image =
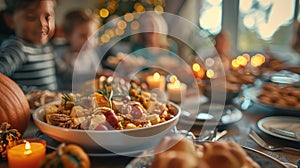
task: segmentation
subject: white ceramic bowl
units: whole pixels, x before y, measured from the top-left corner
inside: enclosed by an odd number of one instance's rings
[[[60,142],[71,143],[79,145],[83,148],[90,151],[100,151],[107,150],[111,152],[117,153],[121,153],[133,151],[139,151],[151,148],[155,146],[166,134],[170,132],[173,127],[177,124],[181,113],[181,109],[176,105],[170,102],[171,105],[177,109],[177,113],[174,118],[171,119],[162,123],[157,124],[150,127],[133,129],[121,130],[107,130],[103,131],[99,130],[87,130],[71,129],[50,125],[45,122],[45,116],[44,105],[35,110],[33,114],[33,118],[36,125],[42,132],[51,138],[55,140]],[[52,102],[55,103],[60,103],[58,102]]]

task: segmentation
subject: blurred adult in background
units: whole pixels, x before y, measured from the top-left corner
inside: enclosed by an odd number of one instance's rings
[[[278,49],[279,48],[269,48],[265,51],[268,57],[270,66],[275,70],[287,69],[288,68],[289,70],[289,67],[297,67],[292,69],[297,69],[298,66],[298,73],[300,73],[300,23],[297,21],[295,21],[293,27],[293,32],[291,41],[289,46],[283,50],[282,48]]]
[[[291,48],[295,51],[300,54],[300,23],[298,22],[294,22],[294,30],[292,39],[291,44]]]
[[[232,45],[230,39],[230,34],[226,30],[222,30],[219,34],[216,35],[214,39],[215,41],[215,45],[216,50],[219,55],[222,62],[225,70],[229,70],[231,61],[232,59]]]
[[[76,9],[69,12],[65,15],[63,24],[62,26],[64,35],[67,42],[66,46],[59,47],[55,49],[56,53],[56,65],[58,74],[57,74],[59,86],[59,90],[65,90],[70,91],[77,88],[80,83],[93,78],[93,75],[98,69],[100,62],[99,58],[95,50],[96,44],[96,33],[100,25],[100,21],[98,17],[89,9],[85,8],[86,9]],[[75,71],[76,83],[73,83],[73,74]],[[77,62],[80,64],[75,64]]]
[[[139,21],[140,29],[140,33],[135,36],[134,43],[133,48],[132,46],[132,51],[134,55],[143,57],[147,60],[155,62],[159,60],[157,59],[162,56],[170,56],[172,57],[177,55],[178,51],[177,44],[169,38],[168,37],[168,26],[165,20],[161,15],[154,12],[146,12],[140,16]]]
[[[9,24],[9,20],[12,14],[11,10],[7,8],[6,8],[0,11],[0,24],[1,22],[0,27],[0,45],[5,39],[9,38],[10,35],[14,34],[14,30],[13,29],[9,27],[8,22]],[[12,1],[6,0],[6,3],[10,3],[14,1]],[[8,6],[10,5],[5,5]]]
[[[56,90],[57,88],[55,73],[54,54],[53,49],[49,44],[49,39],[53,36],[55,28],[55,16],[54,12],[55,4],[55,0],[7,0],[7,10],[11,12],[11,14],[7,21],[8,26],[13,29],[15,35],[11,36],[2,43],[0,50],[0,72],[12,78],[22,88],[24,92],[28,92],[32,90],[39,89],[43,90],[47,89],[52,90]]]

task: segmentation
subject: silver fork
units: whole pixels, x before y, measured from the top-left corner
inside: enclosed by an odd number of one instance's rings
[[[300,153],[300,150],[298,149],[297,149],[290,147],[276,147],[268,144],[252,129],[251,128],[249,135],[258,145],[265,149],[272,151],[287,151]]]

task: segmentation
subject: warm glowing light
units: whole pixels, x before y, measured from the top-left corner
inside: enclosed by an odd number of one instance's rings
[[[265,56],[261,54],[256,54],[257,57],[261,57],[260,58],[263,64],[264,62],[265,64]]]
[[[31,148],[31,146],[29,142],[27,141],[26,140],[25,147],[24,155],[28,155],[32,153]]]
[[[244,66],[246,66],[248,61],[247,60],[246,58],[242,56],[238,56],[236,59],[239,65]]]
[[[115,36],[115,32],[111,29],[109,29],[105,31],[105,34],[109,35],[111,39],[112,38]]]
[[[251,65],[255,67],[261,66],[265,61],[265,60],[264,56],[260,54],[258,54],[254,55],[251,59]]]
[[[116,28],[115,31],[116,35],[120,36],[124,34],[124,29]]]
[[[192,66],[193,71],[195,72],[199,72],[201,69],[200,65],[198,63],[194,63]]]
[[[137,3],[134,5],[134,9],[138,12],[144,12],[145,11],[145,7],[140,3]]]
[[[121,20],[120,20],[117,25],[118,25],[118,28],[123,29],[125,29],[127,27],[127,23],[125,21]]]
[[[135,21],[131,22],[130,26],[132,30],[138,30],[140,26],[138,22],[139,21]]]
[[[202,79],[204,77],[205,73],[204,69],[202,69],[200,65],[197,63],[193,63],[192,68],[193,72],[195,77],[198,78]]]
[[[208,69],[206,73],[206,76],[209,78],[213,78],[215,73],[214,72],[212,69]]]
[[[233,59],[231,63],[232,68],[235,69],[239,68],[240,65],[236,59]]]
[[[110,41],[110,36],[108,34],[104,34],[100,37],[101,41],[101,42],[106,43]]]
[[[160,91],[164,91],[165,89],[165,83],[166,81],[165,76],[162,75],[162,76],[157,72],[156,72],[152,75],[150,75],[146,77],[146,81],[149,86],[149,88],[154,89],[154,88],[158,88]]]
[[[160,78],[160,74],[157,72],[156,71],[153,75],[154,80],[159,80]]]
[[[154,7],[154,11],[157,12],[161,13],[164,12],[164,8],[160,5],[158,5]]]
[[[247,60],[247,62],[249,62],[251,57],[250,56],[250,55],[246,53],[245,52],[242,56],[246,58]]]
[[[130,22],[134,20],[134,15],[131,13],[126,13],[124,16],[124,20],[128,22]]]
[[[109,13],[108,9],[104,8],[103,8],[101,9],[100,9],[99,13],[100,17],[105,18],[109,16]]]
[[[174,75],[173,74],[170,78],[170,82],[173,83],[174,83],[178,80],[176,76]]]

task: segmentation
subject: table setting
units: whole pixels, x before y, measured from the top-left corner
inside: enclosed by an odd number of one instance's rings
[[[74,144],[81,152],[77,155],[88,160],[87,167],[124,167],[128,168],[151,167],[157,155],[153,152],[165,138],[179,135],[202,148],[204,142],[209,143],[217,142],[224,143],[234,143],[260,167],[291,167],[296,168],[297,162],[300,158],[299,137],[300,126],[299,109],[294,107],[291,103],[283,107],[265,103],[261,99],[262,90],[269,87],[268,83],[276,84],[277,90],[290,90],[288,96],[293,96],[297,98],[298,83],[279,84],[273,81],[262,81],[261,76],[257,76],[254,82],[238,84],[239,88],[233,96],[228,97],[224,96],[224,104],[214,101],[211,96],[213,87],[206,87],[206,83],[201,83],[201,87],[198,87],[200,78],[196,79],[196,84],[187,83],[178,76],[154,70],[144,73],[137,79],[131,80],[113,75],[99,76],[92,81],[87,82],[90,87],[83,87],[83,92],[78,94],[63,92],[42,91],[23,95],[28,101],[28,111],[30,115],[26,130],[22,130],[18,138],[7,146],[7,158],[0,161],[0,167],[11,167],[12,157],[8,151],[22,140],[22,144],[25,151],[31,150],[26,148],[26,139],[31,145],[32,153],[36,147],[34,140],[40,140],[43,147],[42,156],[43,164],[57,164],[50,161],[46,163],[45,158],[50,160],[56,158],[58,152],[67,150],[66,146]],[[262,142],[257,140],[258,136],[271,146],[282,147],[275,150],[262,147]],[[209,160],[206,160],[198,164],[207,164]],[[208,155],[204,151],[200,151],[204,156]],[[247,109],[242,106],[248,102]],[[224,94],[233,94],[225,90]],[[122,94],[129,92],[128,96]],[[257,135],[253,136],[254,130]],[[208,89],[205,93],[203,89]],[[36,162],[35,166],[40,165]],[[196,74],[194,70],[192,75]]]

